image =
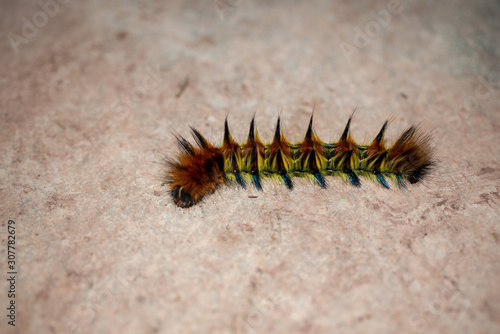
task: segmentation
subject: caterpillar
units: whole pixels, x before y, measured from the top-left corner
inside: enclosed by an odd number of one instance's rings
[[[393,179],[400,188],[406,188],[406,183],[415,184],[428,175],[434,164],[429,135],[421,133],[418,126],[410,126],[400,136],[391,147],[387,148],[384,143],[384,136],[389,121],[385,121],[380,131],[371,143],[363,145],[356,144],[350,133],[351,115],[339,140],[331,143],[322,142],[313,129],[313,114],[304,138],[300,143],[291,144],[282,133],[280,116],[278,118],[272,142],[266,145],[260,139],[255,126],[255,115],[251,120],[248,138],[245,144],[238,144],[230,134],[227,117],[224,123],[224,133],[222,145],[215,146],[208,142],[195,128],[190,127],[196,146],[181,136],[175,135],[179,149],[179,155],[176,160],[168,159],[163,185],[168,184],[175,204],[183,208],[191,207],[199,202],[207,195],[213,193],[221,184],[235,183],[244,188],[249,180],[258,190],[262,190],[261,177],[274,177],[281,180],[290,191],[294,186],[292,176],[304,176],[310,178],[322,188],[326,188],[325,176],[340,176],[354,186],[361,187],[360,176],[371,178],[385,188],[390,189],[386,178]]]

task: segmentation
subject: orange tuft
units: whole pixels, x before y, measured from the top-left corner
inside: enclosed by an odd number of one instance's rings
[[[183,138],[178,138],[178,145],[181,151],[177,162],[169,161],[170,168],[167,183],[169,183],[174,201],[178,206],[185,208],[189,207],[199,202],[206,195],[214,192],[218,186],[224,182],[224,161],[221,149],[215,147],[210,144],[194,129],[192,129],[194,138],[197,142],[199,147],[195,148]]]

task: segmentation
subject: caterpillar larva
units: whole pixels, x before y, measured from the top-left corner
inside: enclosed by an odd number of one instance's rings
[[[245,188],[248,181],[252,182],[257,189],[262,190],[261,177],[279,177],[288,189],[293,189],[292,176],[308,176],[322,187],[326,187],[325,176],[341,176],[356,187],[361,186],[360,177],[368,177],[373,179],[384,187],[390,188],[386,178],[394,179],[399,187],[405,187],[406,182],[417,183],[428,174],[434,163],[432,159],[433,154],[429,143],[430,137],[419,132],[419,127],[412,126],[405,130],[391,147],[385,148],[384,135],[388,124],[387,120],[373,141],[365,145],[358,145],[350,135],[351,115],[343,133],[337,142],[328,143],[321,141],[312,128],[313,119],[312,115],[303,141],[293,144],[286,139],[281,130],[280,118],[278,118],[273,140],[267,145],[261,141],[255,128],[254,117],[251,122],[247,141],[243,144],[237,143],[231,136],[226,118],[224,126],[224,135],[222,145],[216,147],[210,143],[195,129],[190,128],[196,143],[196,147],[182,137],[176,137],[180,152],[176,160],[168,160],[164,184],[169,184],[174,203],[185,209],[199,202],[206,195],[214,192],[220,185],[234,182]]]

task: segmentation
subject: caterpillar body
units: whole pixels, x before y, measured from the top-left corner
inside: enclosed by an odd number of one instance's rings
[[[258,190],[262,190],[261,177],[278,177],[288,189],[293,189],[292,176],[305,176],[311,178],[321,187],[326,188],[325,176],[341,176],[356,188],[361,185],[360,176],[373,179],[385,188],[390,188],[386,178],[393,179],[399,187],[406,187],[406,182],[417,183],[428,174],[434,164],[429,135],[421,134],[418,127],[411,126],[405,130],[391,147],[387,148],[384,143],[384,135],[388,124],[387,120],[373,141],[368,144],[360,145],[355,142],[350,133],[351,115],[341,136],[337,142],[328,143],[321,141],[313,129],[313,117],[312,115],[303,141],[293,144],[288,141],[282,133],[280,118],[278,118],[272,142],[266,145],[260,140],[255,125],[255,117],[251,120],[248,138],[245,144],[238,144],[231,136],[226,118],[224,125],[223,145],[215,146],[210,143],[195,129],[191,127],[192,135],[197,145],[193,145],[181,136],[176,136],[178,146],[180,150],[178,158],[174,160],[168,159],[164,183],[169,185],[174,203],[180,207],[187,208],[201,201],[204,196],[213,192],[221,185],[227,183],[236,183],[245,188],[247,182],[251,181]]]

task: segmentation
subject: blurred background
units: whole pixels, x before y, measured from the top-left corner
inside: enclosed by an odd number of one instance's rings
[[[7,220],[16,221],[18,282],[16,326],[9,326],[4,316],[0,323],[1,333],[490,333],[500,332],[499,243],[500,165],[496,147],[500,141],[500,1],[466,0],[306,1],[209,0],[203,1],[84,1],[62,0],[21,1],[5,0],[0,3],[0,201],[2,245],[7,243]],[[387,118],[392,120],[386,138],[390,144],[408,125],[419,124],[432,135],[438,166],[428,181],[405,190],[386,190],[366,180],[360,190],[331,177],[326,191],[305,180],[297,180],[293,193],[277,182],[265,181],[263,192],[224,187],[188,211],[176,207],[161,181],[164,170],[162,159],[176,155],[174,132],[186,136],[193,125],[211,141],[220,144],[226,115],[235,139],[244,141],[254,112],[261,139],[270,141],[280,111],[285,135],[292,141],[302,140],[313,108],[317,133],[325,141],[336,140],[356,107],[351,133],[359,143],[371,141]],[[0,283],[0,302],[7,308],[8,281]],[[0,262],[2,273],[7,274],[7,260]],[[2,247],[0,258],[7,259],[6,247]]]

